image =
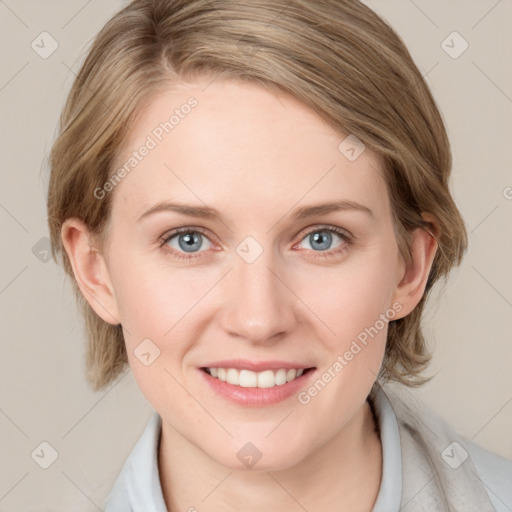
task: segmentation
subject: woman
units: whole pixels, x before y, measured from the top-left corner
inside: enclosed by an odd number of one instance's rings
[[[431,287],[460,263],[467,245],[465,226],[448,188],[451,165],[449,142],[437,106],[406,48],[393,30],[365,5],[355,1],[136,0],[113,17],[99,33],[76,79],[62,116],[60,136],[52,148],[48,209],[54,256],[61,255],[83,309],[89,334],[88,377],[95,390],[107,386],[129,365],[141,390],[156,411],[124,467],[108,499],[106,511],[224,510],[477,511],[508,510],[512,505],[512,463],[458,436],[449,426],[411,401],[382,388],[386,381],[398,381],[405,387],[425,383],[422,373],[430,359],[419,321]]]

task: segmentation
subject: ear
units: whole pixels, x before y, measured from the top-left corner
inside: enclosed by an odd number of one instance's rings
[[[120,324],[118,311],[114,291],[104,256],[100,253],[88,228],[80,219],[70,218],[64,222],[61,231],[61,237],[64,247],[69,258],[76,281],[82,293],[95,312],[106,322],[113,325]]]
[[[401,272],[398,276],[398,283],[394,291],[392,303],[398,302],[404,307],[399,318],[405,317],[414,309],[421,299],[424,293],[430,271],[438,246],[436,238],[439,232],[438,224],[434,216],[425,212],[421,217],[433,227],[424,229],[420,228],[415,229],[412,234],[411,249],[411,261],[408,265],[402,260]]]

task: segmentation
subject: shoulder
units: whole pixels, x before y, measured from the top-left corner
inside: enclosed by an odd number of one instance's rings
[[[465,443],[479,476],[482,481],[497,512],[510,512],[512,509],[512,461],[485,449],[472,441],[464,439]]]
[[[440,474],[439,485],[454,503],[471,503],[471,500],[489,498],[485,510],[492,506],[496,512],[512,512],[512,461],[487,450],[456,432],[443,418],[424,403],[419,397],[400,386],[386,386],[385,393],[390,402],[399,427],[402,449],[402,464],[408,464],[408,471],[414,474],[419,466],[419,461],[424,457],[425,467],[429,466]],[[454,466],[446,459],[455,455],[460,462],[456,467],[458,470],[455,478]],[[446,451],[455,441],[459,446],[456,454]],[[456,509],[459,510],[475,510],[470,507]]]

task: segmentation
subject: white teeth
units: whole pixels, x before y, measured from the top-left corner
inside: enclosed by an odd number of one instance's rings
[[[276,371],[275,379],[276,385],[281,385],[286,383],[287,381],[286,377],[287,373],[288,372],[284,369],[280,369]]]
[[[296,375],[296,370],[294,369],[289,369],[287,372],[287,377],[286,377],[288,382],[289,382],[295,379]]]
[[[207,368],[209,374],[214,377],[233,385],[238,385],[242,387],[263,388],[270,388],[279,385],[285,384],[303,375],[304,369],[289,369],[267,370],[260,372],[255,372],[247,370],[240,370],[233,368]]]
[[[271,370],[266,370],[268,371],[264,371],[257,374],[257,380],[259,389],[260,388],[265,388],[274,387],[276,384],[276,380],[274,372]]]
[[[231,368],[226,370],[226,380],[229,384],[238,385],[240,384],[240,375],[238,371],[235,369]]]
[[[258,374],[254,372],[246,370],[241,370],[239,373],[240,376],[239,381],[239,385],[242,387],[257,387],[258,378]],[[237,373],[239,372],[235,369],[230,369]]]

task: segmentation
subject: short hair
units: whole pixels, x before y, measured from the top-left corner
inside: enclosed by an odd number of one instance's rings
[[[86,360],[87,381],[97,390],[106,387],[126,368],[128,361],[121,325],[110,325],[98,316],[81,294],[61,239],[61,227],[67,218],[79,217],[99,239],[104,235],[111,209],[112,193],[98,201],[93,192],[112,177],[113,164],[135,119],[153,95],[184,79],[210,75],[254,83],[273,91],[288,93],[310,107],[337,131],[354,135],[380,159],[391,202],[394,231],[403,260],[410,262],[411,231],[418,227],[432,232],[435,228],[421,217],[421,212],[431,212],[438,222],[439,231],[434,233],[438,246],[422,298],[409,315],[389,322],[384,358],[378,377],[416,387],[431,379],[420,375],[432,358],[421,329],[421,315],[432,286],[461,262],[467,247],[467,229],[448,188],[452,161],[448,136],[434,98],[398,33],[372,10],[356,0],[134,0],[113,16],[96,36],[75,79],[60,118],[59,133],[49,156],[48,222],[54,260],[62,259],[63,267],[72,280],[74,292],[84,316],[88,340]]]

